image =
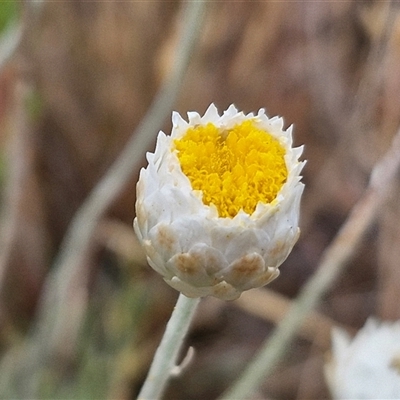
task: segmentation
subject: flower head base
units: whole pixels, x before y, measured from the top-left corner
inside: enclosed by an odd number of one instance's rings
[[[235,299],[245,290],[265,285],[279,275],[278,267],[286,258],[297,240],[299,232],[298,223],[300,199],[304,186],[300,181],[300,173],[304,163],[298,160],[303,148],[292,148],[291,127],[284,132],[282,118],[268,119],[262,109],[257,115],[240,113],[231,105],[221,117],[213,103],[202,118],[196,113],[188,113],[189,122],[184,121],[177,113],[173,113],[173,127],[171,137],[159,132],[155,153],[147,153],[148,167],[141,170],[137,191],[135,230],[144,248],[150,265],[163,276],[166,282],[189,297],[200,297],[210,295],[223,299]]]

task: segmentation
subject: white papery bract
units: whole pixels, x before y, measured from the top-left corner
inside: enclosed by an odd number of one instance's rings
[[[278,268],[287,257],[299,236],[298,224],[300,200],[304,186],[300,181],[300,173],[304,163],[298,160],[303,148],[292,148],[292,129],[283,130],[283,120],[277,117],[269,119],[261,109],[257,115],[240,113],[232,104],[221,117],[213,103],[203,116],[193,112],[188,113],[188,123],[177,112],[172,115],[173,128],[170,137],[161,132],[158,136],[155,152],[147,154],[148,166],[141,170],[137,188],[136,216],[134,226],[138,237],[145,250],[149,264],[160,273],[168,284],[189,297],[201,297],[210,295],[227,300],[238,298],[243,291],[265,285],[279,275]],[[203,204],[201,191],[193,189],[189,178],[183,173],[174,144],[176,140],[182,138],[190,128],[211,123],[224,132],[250,119],[258,129],[264,130],[277,139],[284,150],[287,178],[274,200],[269,203],[258,202],[254,212],[250,215],[241,210],[232,218],[219,216],[214,204]]]
[[[331,359],[325,369],[328,384],[334,399],[355,399],[359,400],[368,399],[400,399],[400,322],[379,322],[371,317],[353,339],[343,329],[335,328],[332,333],[332,352]]]

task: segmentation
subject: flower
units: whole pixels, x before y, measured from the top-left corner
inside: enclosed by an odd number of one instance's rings
[[[325,368],[325,373],[332,395],[334,399],[400,399],[400,321],[394,323],[388,322],[379,322],[371,317],[353,339],[343,329],[335,328],[332,333],[332,358]]]
[[[263,286],[280,275],[278,268],[287,257],[299,236],[298,224],[300,199],[304,186],[300,181],[300,173],[304,163],[298,160],[303,148],[292,148],[292,128],[283,131],[283,120],[277,117],[269,119],[262,108],[257,115],[240,112],[232,105],[220,116],[213,103],[202,117],[196,112],[188,112],[188,123],[175,111],[172,117],[173,126],[171,136],[159,132],[155,152],[147,154],[148,166],[141,170],[137,188],[136,217],[134,223],[135,231],[146,253],[150,266],[160,273],[168,284],[189,297],[201,297],[210,295],[227,300],[238,298],[244,290]]]

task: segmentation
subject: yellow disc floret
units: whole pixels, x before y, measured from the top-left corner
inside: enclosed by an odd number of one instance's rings
[[[189,178],[193,189],[203,191],[203,203],[207,205],[214,204],[218,211],[220,217],[233,218],[242,208],[249,216],[254,212],[258,202],[269,203],[273,201],[287,178],[287,170],[284,158],[285,151],[279,141],[266,131],[256,127],[253,120],[247,120],[225,131],[211,123],[189,128],[183,137],[174,141],[183,173]]]

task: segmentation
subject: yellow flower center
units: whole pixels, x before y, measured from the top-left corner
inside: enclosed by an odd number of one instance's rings
[[[201,190],[203,194],[203,203],[207,205],[214,204],[218,210],[219,216],[233,218],[242,209],[250,216],[254,211],[259,201],[263,203],[271,203],[276,197],[287,178],[287,170],[284,158],[285,151],[281,144],[267,131],[257,128],[252,120],[247,120],[228,130],[223,130],[210,123],[189,128],[183,137],[174,141],[183,173],[188,177],[194,190]]]

